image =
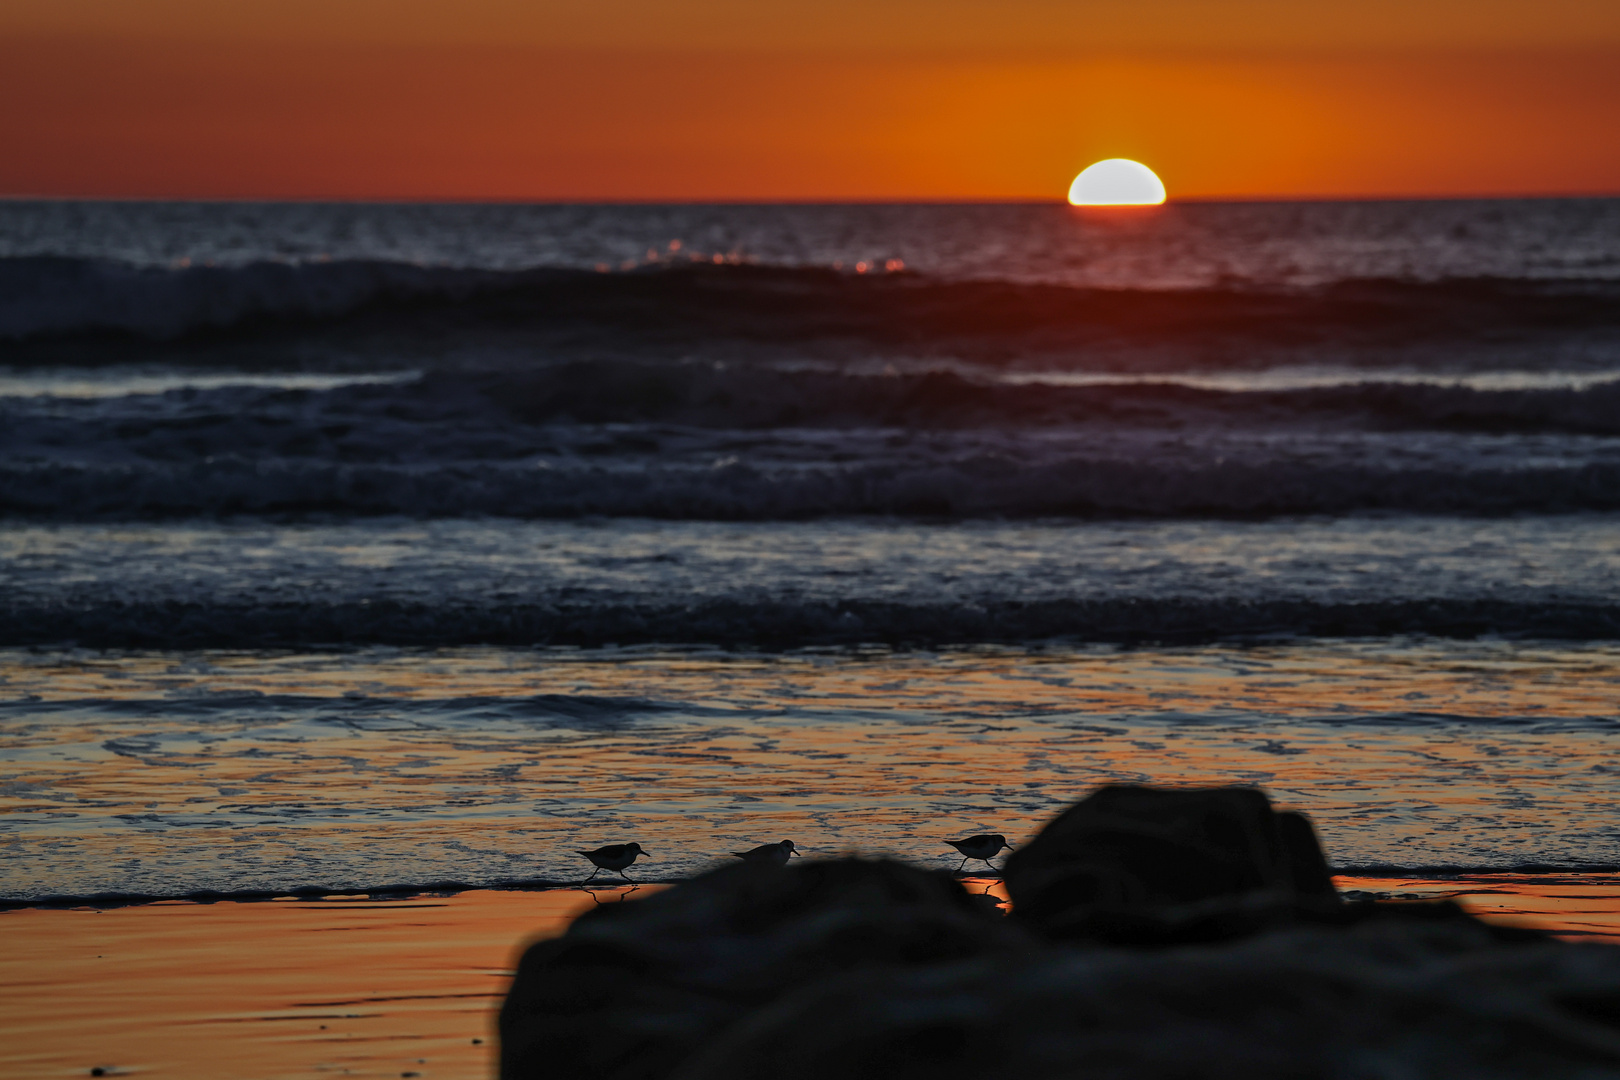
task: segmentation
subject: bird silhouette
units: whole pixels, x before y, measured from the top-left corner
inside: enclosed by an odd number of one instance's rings
[[[623,872],[640,856],[651,857],[640,847],[639,843],[632,843],[608,845],[591,851],[577,851],[597,867],[586,881],[590,881],[603,870],[619,873],[626,881],[633,881]]]
[[[983,861],[995,869],[991,859],[1002,850],[1013,847],[1002,834],[977,834],[961,840],[947,840],[946,843],[954,848],[964,857],[955,872],[960,872],[968,861]]]
[[[785,866],[791,856],[800,854],[791,840],[784,840],[779,842],[762,845],[743,852],[732,852],[733,856],[752,863],[762,863],[777,866]]]

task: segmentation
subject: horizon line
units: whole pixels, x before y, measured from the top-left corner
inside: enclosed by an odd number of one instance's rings
[[[1072,207],[1064,197],[748,197],[601,197],[579,196],[547,197],[499,196],[183,195],[95,195],[27,193],[0,193],[0,204],[30,202],[407,205],[618,206],[709,206],[713,207],[790,206],[1053,206],[1084,210],[1109,209],[1094,207]],[[1174,196],[1155,206],[1122,208],[1141,211],[1176,205],[1307,203],[1452,202],[1597,200],[1620,199],[1620,188],[1609,191],[1470,194],[1263,194]]]

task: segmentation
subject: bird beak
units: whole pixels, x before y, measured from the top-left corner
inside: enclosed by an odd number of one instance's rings
[[[790,852],[791,855],[798,856],[802,857],[802,853],[796,849],[795,849]]]

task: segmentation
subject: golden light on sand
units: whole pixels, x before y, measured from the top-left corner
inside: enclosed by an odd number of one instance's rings
[[[1079,206],[1137,206],[1162,204],[1166,198],[1165,186],[1149,167],[1128,159],[1114,158],[1094,163],[1081,172],[1072,183],[1068,195],[1069,204]]]

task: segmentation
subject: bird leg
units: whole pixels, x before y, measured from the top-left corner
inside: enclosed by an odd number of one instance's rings
[[[953,873],[960,873],[968,860],[968,857],[964,855],[961,862],[958,867]]]

